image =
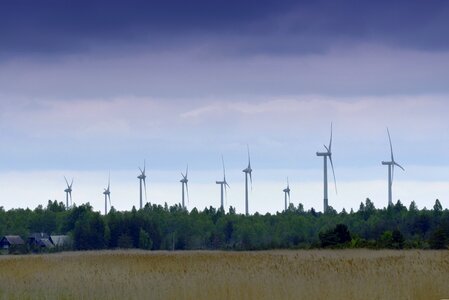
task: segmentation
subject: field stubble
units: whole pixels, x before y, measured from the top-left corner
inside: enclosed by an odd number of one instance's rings
[[[434,299],[449,298],[449,251],[382,251],[360,250],[313,250],[307,251],[227,252],[192,251],[188,252],[101,251],[97,252],[72,252],[48,255],[10,256],[0,256],[0,298],[7,299],[274,299]]]

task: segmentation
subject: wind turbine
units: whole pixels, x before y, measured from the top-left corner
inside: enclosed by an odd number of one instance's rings
[[[250,157],[249,146],[248,147],[248,166],[243,171],[245,174],[245,211],[247,216],[249,214],[248,201],[248,176],[249,174],[251,185],[251,190],[252,188],[252,173]]]
[[[287,176],[287,187],[283,190],[284,194],[285,202],[285,210],[286,212],[288,208],[287,203],[287,195],[288,197],[288,201],[290,204],[290,194],[289,181]]]
[[[144,165],[143,170],[139,167],[140,172],[141,172],[139,176],[136,177],[139,179],[140,189],[140,209],[144,208],[143,207],[143,198],[142,185],[142,181],[143,183],[143,184],[145,192],[145,200],[147,201],[146,181],[146,177],[148,177],[145,174],[146,167],[146,163],[144,159]]]
[[[388,127],[387,130],[390,145],[391,157],[391,161],[382,161],[382,165],[387,165],[388,167],[388,204],[389,206],[393,204],[392,197],[392,188],[394,173],[394,167],[396,166],[405,171],[405,169],[399,164],[394,160],[393,148],[390,133]]]
[[[223,180],[221,181],[216,181],[216,184],[219,184],[221,188],[221,208],[224,209],[224,192],[227,193],[227,188],[231,188],[230,187],[226,180],[225,172],[225,168],[223,156],[222,156],[223,174]]]
[[[188,184],[188,164],[186,170],[185,176],[181,171],[182,178],[180,181],[182,184],[182,206],[185,210],[185,189],[187,193],[187,199],[189,199]]]
[[[112,207],[111,201],[110,198],[110,175],[109,173],[108,185],[106,189],[105,188],[103,193],[105,196],[105,214],[106,216],[108,211],[107,208],[107,203],[109,199],[110,208],[111,207]]]
[[[69,184],[67,179],[64,175],[65,182],[66,180],[67,187],[64,191],[66,194],[66,208],[69,208],[69,196],[70,198],[70,202],[72,206],[72,194],[73,178],[72,179],[71,183]]]
[[[332,143],[333,135],[332,122],[331,125],[331,134],[330,139],[329,146],[324,145],[326,152],[317,152],[316,155],[320,157],[323,157],[324,167],[324,205],[323,212],[326,213],[328,209],[328,185],[327,166],[327,161],[328,157],[331,164],[333,175],[336,193],[337,193],[337,189],[336,180],[333,163],[332,158]]]

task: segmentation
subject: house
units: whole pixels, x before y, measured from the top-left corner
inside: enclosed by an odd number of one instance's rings
[[[0,249],[8,249],[15,246],[21,246],[25,245],[25,243],[21,237],[16,235],[7,235],[9,236],[4,236],[0,241]]]
[[[31,247],[38,248],[53,248],[54,246],[50,239],[49,235],[45,233],[32,233],[28,238],[28,243]]]
[[[52,242],[55,247],[61,248],[65,248],[70,247],[72,243],[71,238],[67,235],[51,235],[50,237],[50,241]]]

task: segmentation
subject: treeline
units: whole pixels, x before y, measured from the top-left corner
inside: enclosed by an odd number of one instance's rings
[[[236,214],[235,209],[231,207],[228,213],[212,207],[199,211],[195,208],[189,212],[176,205],[172,207],[147,204],[143,209],[120,212],[112,208],[108,215],[104,216],[97,212],[88,204],[66,209],[63,203],[49,201],[46,208],[40,206],[33,210],[27,209],[14,209],[7,211],[0,207],[0,235],[19,235],[25,238],[31,233],[40,232],[51,234],[68,234],[72,237],[74,250],[137,248],[152,250],[185,250],[204,249],[243,250],[331,248],[387,248],[408,249],[412,248],[427,249],[447,249],[449,244],[449,210],[444,210],[437,199],[432,209],[419,210],[414,202],[407,208],[400,201],[388,208],[376,209],[372,201],[367,199],[356,212],[337,212],[331,208],[325,215],[312,209],[305,212],[301,204],[297,207],[291,205],[286,212],[262,215],[257,213],[250,216]]]

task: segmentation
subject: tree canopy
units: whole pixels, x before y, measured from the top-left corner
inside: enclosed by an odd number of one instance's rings
[[[195,208],[188,212],[179,205],[175,206],[147,204],[142,210],[116,211],[113,207],[105,217],[95,210],[88,204],[66,209],[63,204],[56,201],[49,201],[47,207],[39,206],[33,210],[27,209],[13,209],[6,211],[0,207],[0,235],[20,235],[25,238],[32,232],[44,232],[50,234],[70,234],[73,238],[75,250],[130,248],[138,248],[150,250],[189,250],[198,249],[251,250],[334,247],[357,247],[402,249],[407,248],[425,248],[446,249],[449,243],[449,211],[442,208],[441,203],[437,200],[432,210],[423,209],[419,210],[413,201],[408,209],[399,201],[387,208],[376,209],[371,199],[366,199],[357,212],[344,210],[339,213],[332,209],[326,214],[311,209],[306,212],[301,204],[296,207],[292,205],[284,212],[273,214],[256,214],[249,216],[237,214],[234,208],[230,206],[228,214],[224,210],[211,207],[205,208],[201,211]]]

